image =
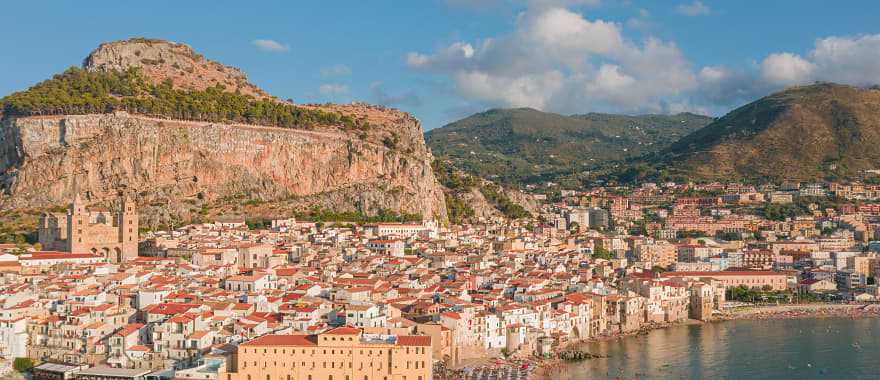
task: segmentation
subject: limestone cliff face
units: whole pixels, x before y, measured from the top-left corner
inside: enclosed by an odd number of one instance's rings
[[[265,214],[284,215],[293,210],[318,205],[329,209],[373,213],[382,208],[446,221],[446,213],[442,191],[430,168],[432,157],[421,139],[421,128],[413,117],[391,118],[367,136],[333,130],[311,131],[231,124],[166,120],[117,113],[108,114],[6,118],[0,133],[0,180],[4,194],[0,198],[1,209],[43,208],[66,203],[77,193],[85,194],[90,202],[109,204],[120,192],[135,194],[147,218],[179,218],[184,220],[209,207],[226,207],[225,213],[243,211],[249,206],[260,206]],[[394,131],[395,144],[382,143],[380,136],[387,135]]]

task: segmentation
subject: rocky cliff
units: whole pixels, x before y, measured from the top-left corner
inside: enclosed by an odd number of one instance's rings
[[[0,146],[0,169],[5,197],[0,200],[3,209],[47,207],[66,203],[77,193],[84,194],[94,203],[109,203],[121,192],[137,195],[148,216],[187,219],[207,207],[234,213],[262,205],[278,215],[315,205],[338,211],[359,211],[369,215],[381,208],[445,219],[443,196],[430,168],[431,157],[426,151],[406,153],[340,133],[306,131],[267,127],[154,119],[122,113],[110,114],[31,117],[9,119],[4,122]],[[398,128],[420,129],[416,123]]]
[[[372,215],[382,210],[447,220],[443,192],[431,169],[432,155],[425,145],[419,121],[404,112],[361,104],[294,106],[356,118],[364,128],[354,129],[324,125],[307,125],[302,128],[284,128],[219,121],[184,121],[118,111],[96,114],[24,115],[5,114],[0,131],[0,211],[39,210],[67,204],[78,192],[91,203],[107,205],[121,193],[136,196],[146,225],[227,215],[283,216],[315,206],[334,211],[352,211]],[[247,82],[239,71],[206,60],[184,45],[160,41],[140,39],[102,45],[84,61],[87,70],[123,70],[134,65],[146,69],[150,81],[173,79],[175,87],[198,90],[221,83],[238,83],[233,89],[269,100],[260,90]],[[185,74],[191,62],[203,62],[205,71],[192,75],[174,74],[179,66]],[[209,77],[209,71],[228,75],[202,83],[195,79]]]

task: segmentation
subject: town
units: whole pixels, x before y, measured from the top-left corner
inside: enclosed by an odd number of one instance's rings
[[[80,379],[329,380],[426,380],[432,378],[534,378],[536,364],[547,362],[578,342],[636,333],[690,321],[713,321],[730,317],[739,308],[757,305],[816,303],[870,304],[880,299],[877,281],[880,267],[880,185],[853,183],[793,183],[779,185],[647,183],[634,187],[597,186],[583,191],[529,192],[537,207],[530,217],[513,220],[498,217],[459,226],[428,220],[418,223],[358,223],[354,221],[297,220],[288,216],[260,219],[239,215],[165,230],[144,231],[139,225],[136,201],[124,197],[111,207],[93,207],[77,196],[65,211],[42,215],[34,244],[3,244],[0,259],[0,352],[5,372],[30,370],[34,379]],[[500,361],[505,364],[490,370],[485,364]]]

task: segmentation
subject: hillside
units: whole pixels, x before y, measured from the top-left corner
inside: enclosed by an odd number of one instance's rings
[[[596,113],[566,116],[524,108],[514,109],[495,109],[473,115],[426,133],[426,141],[437,158],[451,161],[455,166],[475,175],[501,182],[516,184],[541,180],[588,170],[609,162],[634,157],[666,148],[677,139],[710,123],[712,118],[692,114],[627,116]]]
[[[84,67],[70,69],[27,90],[0,99],[3,113],[0,141],[0,210],[6,216],[34,215],[39,211],[64,205],[79,193],[91,204],[107,206],[122,192],[136,198],[142,209],[143,225],[158,225],[236,215],[261,216],[287,216],[308,211],[313,214],[346,213],[350,215],[400,215],[402,219],[427,218],[447,219],[443,193],[431,169],[433,158],[424,143],[422,130],[417,120],[404,112],[363,104],[337,105],[298,105],[272,98],[247,81],[241,71],[205,59],[185,45],[157,40],[136,39],[103,44],[85,60]]]
[[[825,83],[791,88],[768,96],[732,111],[715,122],[683,138],[656,156],[644,158],[644,162],[659,163],[658,167],[666,167],[670,176],[698,179],[739,179],[756,181],[809,180],[857,176],[863,170],[880,168],[880,90]]]

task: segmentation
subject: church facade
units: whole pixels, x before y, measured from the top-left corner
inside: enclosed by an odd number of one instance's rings
[[[109,262],[118,263],[135,258],[138,254],[138,215],[134,202],[126,198],[119,200],[119,206],[116,212],[100,208],[87,208],[78,195],[65,213],[44,213],[40,218],[38,228],[38,239],[44,250],[52,250],[76,253],[90,253],[100,255],[106,258]]]

